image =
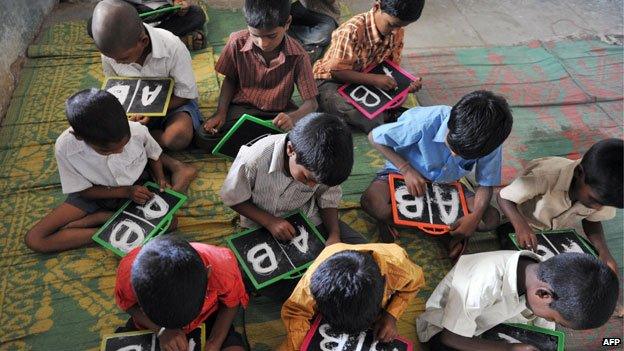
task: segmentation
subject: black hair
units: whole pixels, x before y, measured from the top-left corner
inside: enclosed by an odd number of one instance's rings
[[[131,281],[141,309],[150,320],[159,326],[167,328],[181,328],[187,325],[199,315],[203,306],[206,292],[208,279],[206,267],[196,250],[185,240],[172,235],[164,235],[152,240],[142,247],[132,266]]]
[[[464,159],[477,159],[491,153],[504,142],[511,132],[513,121],[511,111],[505,98],[488,91],[481,90],[472,92],[464,96],[452,108],[448,122],[448,128],[447,143],[453,152]]]
[[[288,134],[288,139],[291,143],[297,156],[295,161],[312,173],[317,182],[329,186],[337,186],[346,180],[350,174],[353,166],[353,141],[350,129],[342,120],[335,116],[325,113],[312,113],[299,120]]]
[[[422,13],[425,4],[425,0],[380,0],[380,9],[384,12],[394,17],[398,17],[401,21],[410,22],[414,22],[419,19]]]
[[[608,321],[614,310],[617,302],[619,291],[619,283],[616,274],[603,262],[589,254],[579,253],[563,253],[555,256],[539,264],[537,272],[538,279],[551,286],[553,294],[553,300],[548,307],[560,313],[563,318],[572,324],[572,329],[590,329],[599,327]]]
[[[584,174],[584,181],[596,194],[599,198],[598,200],[602,205],[620,208],[624,207],[623,171],[624,149],[624,140],[620,139],[613,138],[600,141],[592,146],[584,155],[581,164]]]
[[[94,8],[93,15],[88,22],[88,33],[94,40],[96,46],[103,54],[108,56],[118,54],[135,46],[141,38],[141,34],[145,33],[145,28],[136,9],[127,2],[119,0],[102,0]]]
[[[290,15],[290,9],[291,7],[290,0],[245,0],[243,12],[246,22],[248,26],[257,29],[272,29],[285,26]]]
[[[111,143],[118,142],[131,135],[128,120],[125,111],[117,98],[106,91],[91,88],[77,92],[66,100],[66,113],[67,119],[75,135],[88,143],[100,146],[105,146]]]
[[[316,269],[311,278],[310,289],[315,300],[318,311],[334,330],[341,333],[357,333],[370,328],[381,312],[381,304],[385,287],[385,280],[381,273],[380,269],[370,253],[347,250],[333,254]]]

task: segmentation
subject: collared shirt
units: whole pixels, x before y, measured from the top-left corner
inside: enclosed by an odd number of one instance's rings
[[[497,147],[490,155],[474,160],[467,160],[453,154],[445,142],[448,131],[448,123],[451,107],[440,105],[441,106],[421,107],[413,108],[403,113],[397,122],[383,125],[372,130],[374,142],[391,148],[409,162],[411,166],[423,176],[432,182],[445,183],[456,181],[471,172],[474,167],[477,183],[482,186],[495,186],[500,184],[501,180],[502,146]],[[388,161],[385,166],[385,171],[398,172],[397,166]]]
[[[133,184],[138,180],[147,164],[147,159],[158,160],[162,152],[161,148],[151,135],[146,127],[136,122],[129,122],[131,137],[121,153],[106,156],[98,153],[82,140],[78,140],[72,132],[72,128],[66,129],[57,139],[55,145],[55,152],[63,194],[73,193],[81,191],[96,185],[105,186],[128,186]]]
[[[368,12],[357,15],[344,23],[333,32],[330,46],[322,58],[315,63],[313,70],[315,79],[331,80],[331,70],[347,70],[362,71],[368,66],[381,63],[385,60],[390,60],[400,65],[403,46],[404,28],[395,29],[386,36],[380,34],[374,21],[375,8]]]
[[[174,79],[174,85],[173,94],[181,98],[191,99],[195,99],[199,97],[198,90],[192,66],[191,56],[188,50],[179,38],[170,32],[160,28],[155,28],[145,23],[144,25],[150,38],[151,47],[151,51],[147,56],[142,66],[136,63],[125,64],[117,63],[114,59],[101,55],[103,71],[106,77],[111,76],[157,78],[169,77]]]
[[[281,217],[295,210],[300,210],[316,225],[322,224],[318,208],[338,208],[342,193],[340,186],[329,187],[321,184],[310,187],[296,180],[285,172],[285,154],[287,139],[287,133],[263,137],[251,146],[242,146],[230,169],[221,189],[220,194],[224,204],[230,207],[249,200],[257,207],[277,217]],[[258,224],[241,215],[241,227],[252,227]]]
[[[211,268],[204,301],[201,311],[197,317],[182,329],[185,333],[189,333],[203,323],[212,313],[216,312],[220,303],[230,308],[240,306],[247,307],[249,301],[235,256],[229,249],[200,243],[191,243],[192,247],[197,251],[205,266]],[[125,311],[138,304],[138,299],[132,287],[131,278],[132,266],[140,250],[140,246],[128,253],[120,262],[117,272],[115,291],[115,299],[119,308]],[[145,329],[144,326],[139,325],[135,322],[139,328]]]
[[[285,111],[291,99],[296,84],[302,99],[307,100],[314,99],[319,92],[313,77],[311,65],[308,55],[301,45],[294,39],[289,36],[285,35],[278,57],[267,63],[253,42],[248,30],[244,30],[232,33],[215,66],[216,71],[226,76],[236,80],[238,85],[232,103],[252,106],[264,111]]]
[[[316,310],[315,300],[310,290],[311,278],[316,269],[326,260],[336,253],[347,250],[352,250],[370,253],[380,269],[382,276],[386,279],[381,307],[398,320],[410,303],[416,296],[417,291],[425,284],[424,275],[421,268],[412,262],[404,249],[395,244],[373,244],[351,245],[339,243],[327,247],[322,251],[300,280],[289,298],[282,307],[281,315],[287,334],[286,339],[279,349],[283,351],[288,350],[299,350],[303,340],[309,329]],[[357,318],[357,313],[352,317]]]
[[[425,312],[416,319],[416,326],[418,337],[421,342],[427,342],[431,337],[445,329],[458,335],[469,338],[480,335],[484,332],[501,323],[516,323],[531,324],[550,329],[555,329],[555,324],[542,318],[536,317],[526,304],[526,295],[518,296],[517,269],[519,258],[525,256],[541,262],[540,256],[530,251],[495,251],[461,256],[456,264],[438,285],[426,303]]]
[[[614,207],[604,206],[599,210],[592,209],[585,206],[580,202],[571,203],[569,191],[574,175],[575,168],[580,164],[581,160],[575,161],[560,157],[546,157],[530,161],[521,175],[510,184],[500,191],[500,197],[516,203],[518,210],[527,221],[531,227],[540,230],[552,230],[576,227],[583,219],[594,222],[598,222],[615,218],[616,211]]]

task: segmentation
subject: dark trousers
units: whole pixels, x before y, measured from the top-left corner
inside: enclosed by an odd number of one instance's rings
[[[158,27],[169,31],[177,36],[184,36],[195,30],[201,30],[206,20],[203,10],[198,6],[192,5],[184,16],[179,16],[175,13],[170,15],[161,21],[157,26]]]
[[[291,9],[292,22],[289,31],[289,35],[300,41],[306,50],[309,50],[311,46],[317,46],[326,47],[331,41],[331,33],[337,28],[337,24],[333,18],[329,16],[309,10],[302,5],[298,0],[292,4]]]

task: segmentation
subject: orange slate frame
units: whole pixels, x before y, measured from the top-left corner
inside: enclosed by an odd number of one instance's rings
[[[390,190],[391,205],[394,223],[398,225],[412,228],[416,228],[428,234],[435,235],[440,235],[448,233],[450,229],[449,225],[439,224],[433,224],[426,222],[419,222],[411,220],[404,220],[399,217],[397,207],[397,203],[394,191],[395,187],[395,181],[405,179],[402,175],[390,173],[388,178]],[[460,203],[463,214],[465,216],[469,214],[468,208],[465,197],[463,186],[459,182],[449,183],[457,188],[460,198]]]

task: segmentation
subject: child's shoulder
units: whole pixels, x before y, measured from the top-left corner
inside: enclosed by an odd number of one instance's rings
[[[228,41],[228,44],[237,46],[239,48],[245,45],[250,36],[249,30],[245,29],[243,30],[242,30],[230,33]]]
[[[415,129],[427,129],[438,130],[442,125],[445,119],[450,115],[451,107],[444,105],[432,106],[422,107],[420,106],[412,108],[404,112],[399,118],[397,122],[409,125]]]
[[[75,149],[76,145],[78,141],[72,132],[72,128],[70,126],[60,134],[57,138],[55,142],[55,148],[56,152],[65,152],[72,149]]]
[[[529,174],[538,176],[557,175],[561,172],[562,169],[574,163],[576,161],[561,157],[553,156],[551,157],[546,157],[534,159],[528,162],[524,169],[524,174],[527,175]]]
[[[242,146],[236,158],[237,163],[238,162],[244,163],[246,167],[256,168],[260,168],[263,164],[268,167],[268,165],[271,161],[273,155],[276,148],[285,148],[286,138],[286,134],[275,134],[266,136],[257,141],[250,146]]]
[[[340,25],[335,31],[339,33],[355,35],[364,35],[367,24],[366,23],[366,17],[367,13],[360,13],[350,18]]]

